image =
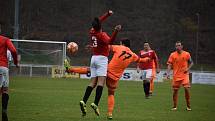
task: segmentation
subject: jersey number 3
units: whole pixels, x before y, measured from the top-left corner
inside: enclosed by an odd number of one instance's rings
[[[95,36],[92,36],[92,45],[93,47],[97,47],[98,46],[97,39]]]
[[[124,57],[123,60],[123,61],[130,58],[131,57],[133,56],[129,53],[125,51],[121,51],[123,52],[118,56],[118,58],[123,57]]]

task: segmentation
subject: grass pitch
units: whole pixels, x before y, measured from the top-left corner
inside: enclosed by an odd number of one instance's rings
[[[101,114],[98,118],[91,109],[89,104],[94,101],[95,90],[92,94],[87,104],[87,116],[83,118],[80,111],[79,106],[79,102],[82,98],[86,87],[89,83],[89,80],[79,79],[62,79],[40,78],[32,78],[16,77],[10,79],[10,97],[8,113],[9,119],[11,121],[106,121],[107,103],[107,91],[106,86],[104,90],[102,98],[100,102],[100,112]],[[183,88],[180,89],[178,111],[170,111],[172,104],[172,98],[171,91],[170,82],[159,83],[155,83],[155,90],[154,94],[151,99],[145,99],[142,86],[142,82],[134,82],[120,81],[118,89],[115,96],[115,109],[113,115],[113,121],[215,121],[215,86],[207,85],[192,85],[191,92],[191,101],[192,111],[188,112],[184,109],[186,108],[184,96],[184,92]]]

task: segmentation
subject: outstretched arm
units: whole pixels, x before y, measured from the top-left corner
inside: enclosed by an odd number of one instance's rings
[[[99,17],[100,22],[103,23],[107,18],[113,14],[113,11],[110,10],[103,15]]]

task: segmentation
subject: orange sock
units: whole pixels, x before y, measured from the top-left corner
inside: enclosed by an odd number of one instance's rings
[[[89,72],[89,68],[85,67],[71,67],[73,68],[69,68],[69,72],[74,73],[72,72],[82,74],[87,74]]]
[[[153,77],[150,81],[150,92],[152,93],[154,89],[154,79]]]
[[[114,107],[114,95],[108,95],[108,113],[111,114],[112,114]]]
[[[190,94],[188,90],[185,90],[185,96],[187,107],[190,108]]]

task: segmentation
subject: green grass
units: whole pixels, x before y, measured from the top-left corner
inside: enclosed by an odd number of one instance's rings
[[[81,100],[84,93],[85,89],[89,82],[89,80],[75,79],[62,79],[40,78],[29,78],[18,77],[14,78],[11,78],[10,85],[10,99],[8,113],[10,121],[106,121],[107,101],[107,89],[105,88],[102,98],[100,102],[100,106],[101,116],[99,117],[96,116],[89,106],[92,101],[93,101],[95,93],[92,93],[91,97],[88,102],[87,107],[88,111],[86,117],[82,119],[79,107],[79,101]],[[144,97],[142,86],[142,82],[129,82],[121,81],[118,89],[116,93],[114,116],[113,121],[215,121],[215,86],[205,85],[192,85],[191,92],[192,96],[191,101],[193,111],[189,112],[185,111],[185,103],[183,89],[180,90],[178,111],[174,112],[170,110],[171,106],[171,90],[169,82],[159,83],[155,83],[155,94],[151,99],[147,100]]]

